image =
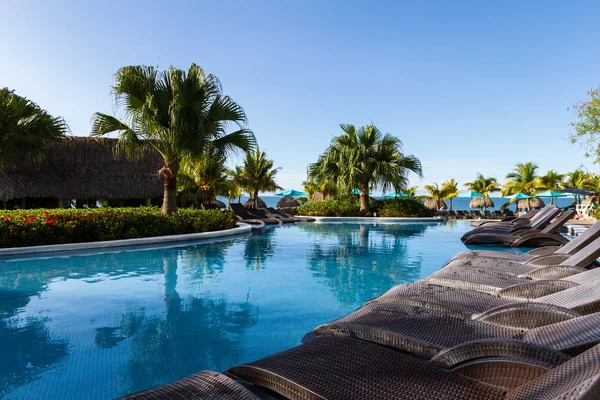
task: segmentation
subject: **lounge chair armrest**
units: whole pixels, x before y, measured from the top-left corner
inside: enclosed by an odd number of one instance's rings
[[[520,237],[511,245],[514,247],[518,247],[523,246],[527,247],[527,243],[531,240],[538,240],[538,241],[543,239],[547,241],[551,241],[560,244],[564,244],[568,243],[568,239],[565,238],[559,234],[553,234],[542,232],[534,231],[528,234],[516,235]]]
[[[239,216],[234,214],[234,215],[237,219],[238,221],[243,222],[244,220],[240,217]]]
[[[552,294],[573,287],[578,286],[576,283],[559,280],[554,281],[534,281],[510,286],[502,289],[495,294],[501,297],[511,299],[518,299],[522,300],[533,299]]]
[[[583,272],[588,270],[582,267],[562,265],[553,265],[538,268],[534,270],[521,275],[519,276],[527,279],[538,280],[559,280],[563,278]]]
[[[551,255],[557,251],[561,246],[544,246],[546,247],[542,247],[531,250],[525,254],[532,257],[542,256],[547,255]]]
[[[511,216],[507,216],[509,217],[505,217],[500,220],[502,222],[507,222],[515,220],[518,217]]]
[[[555,323],[571,319],[580,316],[580,314],[570,309],[549,304],[531,302],[529,303],[522,303],[500,306],[487,311],[476,316],[472,319],[479,321],[495,325],[521,329],[530,329]]]
[[[431,359],[430,363],[445,368],[452,368],[464,363],[483,358],[496,357],[508,357],[524,362],[530,361],[538,365],[542,365],[549,369],[568,361],[571,357],[559,351],[540,345],[518,339],[491,339],[479,339],[463,343],[451,348],[441,351]]]
[[[533,258],[525,262],[526,265],[537,266],[543,266],[558,265],[568,260],[571,256],[567,254],[549,254],[547,255],[540,255]]]

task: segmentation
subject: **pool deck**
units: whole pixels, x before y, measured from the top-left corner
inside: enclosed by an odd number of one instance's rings
[[[33,256],[48,255],[56,253],[69,251],[96,250],[120,248],[131,248],[148,245],[157,245],[172,244],[195,241],[200,241],[210,239],[230,238],[231,237],[250,233],[252,229],[251,225],[239,222],[235,228],[217,231],[187,234],[160,236],[153,237],[118,240],[77,243],[49,245],[7,248],[0,249],[0,259],[6,259],[15,256]]]

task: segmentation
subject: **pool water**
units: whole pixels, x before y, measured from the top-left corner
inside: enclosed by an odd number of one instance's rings
[[[465,249],[458,238],[471,227],[465,222],[375,225],[371,224],[300,224],[265,229],[250,236],[217,242],[158,249],[114,252],[16,261],[0,261],[0,397],[12,399],[100,399],[111,398],[177,380],[203,369],[222,371],[235,364],[246,362],[298,345],[304,334],[321,324],[344,315],[395,285],[414,281],[427,276],[438,269],[454,254]]]

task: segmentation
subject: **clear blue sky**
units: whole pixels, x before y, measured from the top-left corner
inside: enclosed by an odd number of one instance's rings
[[[65,117],[75,135],[89,135],[91,115],[96,111],[112,112],[112,99],[109,95],[114,73],[122,66],[134,64],[187,68],[193,61],[220,78],[226,92],[243,106],[260,145],[281,169],[278,182],[284,187],[300,189],[308,163],[313,162],[339,130],[340,122],[361,125],[371,122],[402,139],[406,153],[414,154],[423,161],[425,179],[412,178],[415,186],[456,177],[460,183],[473,179],[476,171],[502,179],[516,162],[537,161],[543,169],[573,170],[584,162],[591,171],[598,168],[582,157],[583,149],[566,142],[574,115],[566,108],[585,98],[587,90],[600,84],[600,54],[598,50],[600,1],[386,1],[171,1],[21,1],[3,2],[0,30],[0,84],[32,99],[51,112]]]

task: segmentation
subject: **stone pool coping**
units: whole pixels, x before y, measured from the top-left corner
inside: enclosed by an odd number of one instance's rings
[[[325,222],[343,222],[376,223],[389,223],[412,222],[428,222],[432,223],[445,222],[446,220],[440,217],[414,217],[416,218],[408,217],[309,217],[314,218],[316,223]],[[298,217],[304,217],[299,215],[298,215]]]
[[[225,238],[250,233],[252,229],[251,225],[238,222],[235,228],[223,230],[207,232],[187,234],[171,235],[129,239],[91,242],[48,245],[8,248],[0,249],[0,257],[3,259],[13,256],[26,256],[49,255],[62,252],[84,250],[123,248],[142,245],[163,244],[188,242],[206,239]]]

